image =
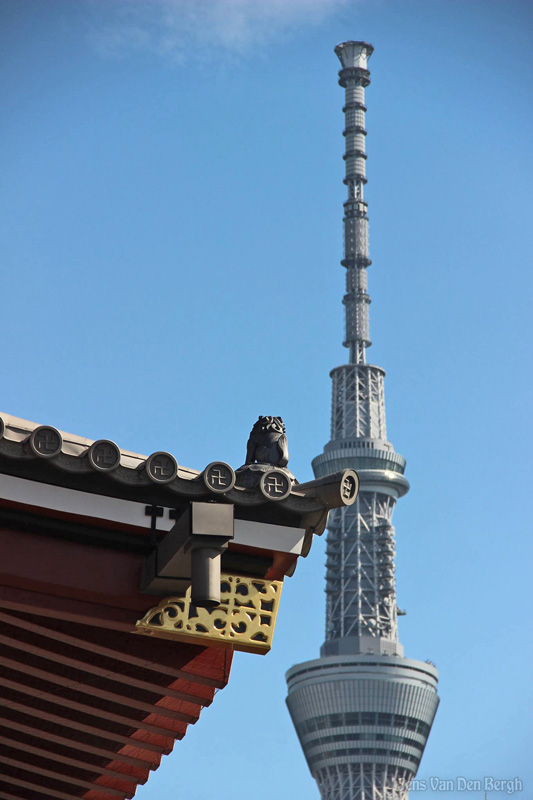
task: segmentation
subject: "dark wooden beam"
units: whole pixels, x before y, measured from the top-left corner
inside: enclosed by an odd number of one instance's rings
[[[6,792],[0,789],[0,800],[21,800],[21,795],[15,795],[8,792]],[[36,800],[38,800],[37,797]]]
[[[10,775],[0,772],[0,780],[4,780],[7,785],[20,787],[24,789],[29,789],[43,796],[44,800],[49,800],[49,798],[56,798],[56,800],[79,800],[79,795],[68,794],[64,792],[42,787],[35,783],[17,778]],[[105,787],[100,788],[94,785],[90,789],[96,791],[102,791],[102,793],[108,794]],[[14,800],[21,800],[20,795]]]
[[[174,738],[174,728],[160,725],[155,725],[144,720],[126,716],[81,703],[57,694],[41,689],[36,689],[18,681],[13,681],[3,677],[1,683],[3,688],[6,688],[41,699],[46,702],[80,712],[99,719],[104,719],[127,728],[143,729],[165,737]]]
[[[129,610],[57,596],[43,592],[17,586],[10,583],[8,578],[0,576],[0,606],[8,610],[25,612],[54,618],[76,623],[129,633],[135,632],[135,623],[139,617],[139,612],[133,612]]]
[[[42,536],[47,536],[120,551],[138,553],[144,556],[152,551],[149,528],[124,524],[114,521],[77,516],[66,512],[48,513],[46,509],[25,504],[12,502],[9,507],[0,506],[0,525],[11,530],[34,533],[38,532]],[[158,539],[163,538],[164,532],[157,532]]]
[[[139,554],[118,551],[43,536],[39,533],[23,532],[0,528],[2,544],[2,562],[0,566],[0,575],[8,578],[11,585],[60,596],[127,609],[137,612],[147,610],[153,603],[153,598],[140,593],[140,586],[143,557]]]
[[[139,700],[133,697],[101,689],[95,686],[78,681],[49,671],[36,668],[24,663],[6,657],[0,654],[0,665],[21,674],[30,676],[59,686],[63,688],[75,691],[105,700],[110,703],[132,709],[183,722],[193,724],[197,722],[198,717],[158,705]],[[93,715],[103,716],[107,713],[98,708],[92,710]],[[0,636],[0,642],[7,637]],[[130,720],[130,724],[134,724],[134,720]],[[53,694],[54,699],[58,695]]]
[[[5,792],[0,789],[0,800],[21,800],[21,795],[14,795],[8,792]]]
[[[192,694],[180,691],[151,682],[138,679],[122,672],[120,663],[115,663],[114,668],[104,669],[92,664],[88,661],[76,659],[54,650],[36,646],[11,637],[0,635],[0,643],[21,651],[74,668],[74,669],[101,677],[145,691],[169,697],[203,706],[209,705],[207,700]],[[22,622],[15,617],[0,613],[0,622],[4,622],[17,627],[21,627],[28,631],[57,641],[59,637],[52,637],[48,629],[26,622]]]
[[[47,778],[75,786],[78,786],[90,790],[103,791],[107,794],[123,799],[132,796],[130,792],[126,792],[105,786],[100,787],[92,781],[83,780],[57,771],[44,768],[16,759],[9,758],[0,753],[0,763],[21,770],[21,774],[29,772],[31,776],[36,775],[41,775]],[[51,793],[48,788],[46,793]],[[10,777],[11,783],[14,778]]]
[[[0,703],[5,707],[18,711],[27,715],[36,717],[55,724],[59,727],[67,727],[87,733],[95,737],[106,739],[113,741],[142,750],[152,752],[159,755],[168,754],[172,751],[172,743],[165,747],[149,742],[141,741],[128,736],[112,732],[105,729],[87,725],[76,720],[63,716],[59,713],[52,714],[36,708],[30,703],[26,705],[13,701],[7,697],[2,697]],[[182,739],[184,734],[174,734],[174,739]]]
[[[0,720],[0,728],[4,727],[8,730],[15,731],[32,736],[36,742],[52,742],[61,746],[87,753],[112,761],[118,761],[147,771],[154,768],[153,763],[122,754],[120,751],[116,752],[111,749],[106,749],[93,746],[73,738],[60,736],[33,726],[28,726],[18,722],[9,719],[7,720]],[[129,742],[136,741],[130,739]]]
[[[9,748],[16,751],[20,751],[24,754],[27,753],[59,763],[74,767],[82,770],[112,777],[134,785],[133,792],[136,784],[144,784],[147,779],[139,780],[135,779],[131,774],[121,772],[96,765],[90,762],[76,759],[68,757],[62,754],[31,745],[21,741],[0,735],[0,745],[4,745]],[[26,769],[31,771],[34,768],[28,763]]]
[[[124,663],[164,674],[177,679],[182,679],[212,688],[224,688],[226,681],[178,668],[111,647],[107,644],[103,645],[91,639],[84,639],[57,631],[47,626],[44,619],[43,626],[47,635],[62,642]],[[38,617],[76,623],[82,622],[93,627],[132,633],[132,627],[114,627],[104,624],[100,625],[98,617],[84,617],[83,620],[65,610],[68,604],[69,609],[72,605],[60,600],[61,609],[52,607],[60,599],[21,590],[15,590],[0,586],[0,607],[8,608],[16,612],[29,613]],[[1,619],[10,624],[24,625],[28,621],[2,613]],[[77,608],[86,604],[77,604]],[[149,645],[153,648],[153,640]],[[103,614],[104,609],[99,607]],[[16,623],[10,621],[17,619]],[[194,702],[200,702],[195,698]]]

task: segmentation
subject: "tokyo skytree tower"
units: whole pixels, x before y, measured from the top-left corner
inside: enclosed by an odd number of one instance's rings
[[[344,258],[341,264],[346,268],[345,321],[345,346],[349,352],[349,363],[332,369],[331,439],[312,463],[316,478],[350,467],[358,471],[361,490],[355,505],[331,512],[328,525],[326,575],[326,635],[320,658],[291,667],[287,674],[289,710],[311,772],[317,783],[323,800],[406,800],[411,779],[416,775],[439,702],[437,694],[438,671],[431,663],[405,658],[398,637],[394,568],[395,540],[392,516],[396,501],[410,489],[404,474],[405,460],[387,439],[384,392],[384,369],[366,362],[366,350],[370,346],[367,271],[369,264],[367,204],[364,199],[365,173],[365,88],[371,83],[367,63],[374,47],[362,41],[347,41],[334,48],[341,63],[339,82],[345,91],[345,153],[347,197],[344,207]]]

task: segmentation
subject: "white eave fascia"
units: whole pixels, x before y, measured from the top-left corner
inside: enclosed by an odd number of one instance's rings
[[[87,524],[99,520],[124,526],[146,529],[150,528],[151,518],[146,515],[146,504],[67,488],[3,474],[0,474],[0,501],[35,509],[36,514],[42,509],[86,520]],[[306,529],[235,519],[233,544],[260,549],[300,555]],[[157,519],[157,530],[168,532],[176,522],[169,517],[167,508],[162,518]]]

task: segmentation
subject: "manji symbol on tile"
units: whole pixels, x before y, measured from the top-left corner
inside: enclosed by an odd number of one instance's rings
[[[242,651],[265,654],[271,649],[272,641],[283,581],[271,581],[226,573],[222,573],[221,580],[221,604],[213,609],[196,608],[191,602],[190,587],[184,597],[173,597],[165,599],[156,607],[149,610],[143,618],[136,623],[137,632],[163,638],[169,638],[199,644],[204,640],[207,645],[230,646]]]

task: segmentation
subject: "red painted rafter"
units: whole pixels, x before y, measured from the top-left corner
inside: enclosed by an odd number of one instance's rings
[[[68,598],[68,603],[64,597],[57,596],[38,591],[11,585],[0,577],[0,606],[7,609],[41,615],[76,623],[105,628],[112,631],[120,631],[126,633],[134,632],[135,621],[140,615],[127,609],[110,607],[96,603]]]
[[[20,682],[10,680],[2,677],[2,686],[43,700],[52,704],[61,706],[124,726],[128,728],[136,728],[143,729],[156,734],[173,738],[176,731],[185,732],[178,727],[174,727],[177,723],[168,727],[161,725],[156,725],[148,722],[143,719],[138,719],[107,711],[101,708],[87,705],[48,691],[34,688]]]
[[[58,712],[53,714],[36,709],[30,702],[26,705],[13,701],[5,697],[0,697],[0,705],[56,724],[61,727],[67,727],[84,732],[99,738],[109,739],[122,744],[161,755],[171,753],[173,743],[167,739],[168,745],[164,747],[160,745],[144,741],[106,730],[107,729],[87,725],[76,719],[71,719],[62,715]],[[178,739],[182,738],[184,734],[178,735],[174,734],[174,738]],[[151,762],[156,763],[155,757]]]
[[[21,795],[15,795],[8,792],[5,792],[0,789],[0,800],[21,800]],[[37,800],[37,798],[34,799]]]
[[[138,700],[132,697],[101,689],[90,684],[86,684],[61,675],[56,674],[49,671],[36,668],[24,663],[0,655],[0,667],[5,667],[13,671],[52,683],[66,689],[72,690],[108,701],[113,704],[123,706],[129,709],[136,709],[150,714],[155,713],[159,716],[178,721],[193,724],[197,721],[198,717],[161,706]],[[91,712],[102,716],[102,710],[97,708]],[[136,719],[129,720],[130,724],[135,723]],[[6,637],[0,637],[0,642]],[[51,696],[56,697],[55,693]]]
[[[142,780],[132,778],[131,774],[126,772],[121,772],[96,765],[88,761],[84,761],[61,755],[56,752],[38,747],[8,737],[0,736],[0,745],[4,745],[10,749],[27,753],[43,758],[49,759],[54,762],[64,764],[90,772],[93,772],[127,782],[137,784],[146,782],[146,777]],[[30,770],[34,768],[30,765],[26,765],[26,769]]]
[[[98,785],[91,781],[84,780],[53,770],[39,767],[34,764],[7,757],[0,753],[0,765],[4,764],[20,770],[20,774],[28,773],[32,777],[40,775],[47,778],[57,781],[91,790],[98,789]],[[127,791],[123,791],[105,786],[101,789],[106,793],[123,800],[127,797],[131,797],[135,791],[136,786],[131,790]],[[13,783],[13,778],[9,776],[8,779]],[[49,789],[45,790],[49,793]]]
[[[0,800],[21,800],[21,795],[15,795],[9,792],[4,791],[0,789]],[[46,795],[46,790],[42,790],[43,795]],[[73,796],[69,796],[69,800],[73,800]],[[39,800],[36,797],[35,800]]]
[[[130,634],[134,631],[134,623],[132,619],[131,612],[127,612],[129,619],[127,624],[117,622],[113,617],[115,609],[74,601],[66,603],[64,599],[29,591],[0,586],[0,607],[11,610],[64,621],[84,624],[93,627],[124,632]],[[201,673],[199,665],[195,672],[177,668],[167,664],[155,662],[148,658],[141,658],[132,654],[122,652],[107,645],[103,646],[90,640],[84,641],[76,637],[56,632],[48,628],[51,635],[61,641],[104,656],[108,656],[122,662],[168,675],[176,679],[183,679],[190,682],[214,688],[223,688],[226,684],[227,675],[220,679],[214,678]],[[90,616],[96,607],[100,613],[96,616]],[[126,611],[118,609],[123,619]],[[231,654],[227,653],[226,660],[231,662]],[[103,622],[102,617],[107,612],[108,619]],[[18,620],[18,625],[26,622]],[[229,671],[229,664],[224,672]]]
[[[183,738],[187,725],[196,722],[202,707],[211,704],[215,689],[226,686],[233,653],[194,645],[149,639],[136,634],[135,623],[159,598],[139,594],[141,558],[138,554],[108,550],[42,536],[39,532],[2,529],[2,560],[0,574],[0,703],[5,709],[4,721],[0,721],[0,800],[78,800],[82,797],[104,800],[132,797],[138,784],[145,782],[151,769],[157,769],[162,754],[171,752],[175,740]]]
[[[10,719],[4,722],[0,719],[0,728],[4,727],[12,731],[16,731],[33,737],[36,742],[52,742],[61,746],[87,753],[112,761],[118,761],[130,766],[142,769],[146,772],[154,767],[153,763],[117,752],[111,749],[106,749],[93,746],[73,738],[72,736],[68,738],[54,734],[34,726],[28,726]],[[60,724],[63,724],[63,720],[59,720]]]
[[[75,800],[79,798],[79,794],[73,795],[72,793],[68,794],[62,791],[56,790],[41,786],[33,782],[20,779],[4,773],[0,773],[0,781],[5,779],[6,785],[15,786],[25,789],[29,789],[42,795],[45,799],[54,798],[57,800]],[[100,787],[94,784],[90,787],[90,791],[100,791],[105,795],[110,793],[107,787]],[[21,800],[20,796],[12,796],[17,800]],[[121,797],[126,796],[122,792]]]
[[[74,668],[80,671],[92,674],[112,681],[119,682],[138,689],[173,698],[186,702],[193,703],[204,706],[209,704],[205,699],[192,694],[133,677],[120,671],[120,665],[115,663],[114,668],[103,669],[85,660],[76,659],[53,650],[39,647],[11,637],[0,635],[0,643],[21,651]],[[32,625],[25,621],[20,625],[29,632],[44,636],[48,635],[43,630],[42,626]],[[0,621],[7,622],[11,625],[21,624],[17,618],[0,613]],[[58,637],[50,637],[55,640],[59,640]]]

